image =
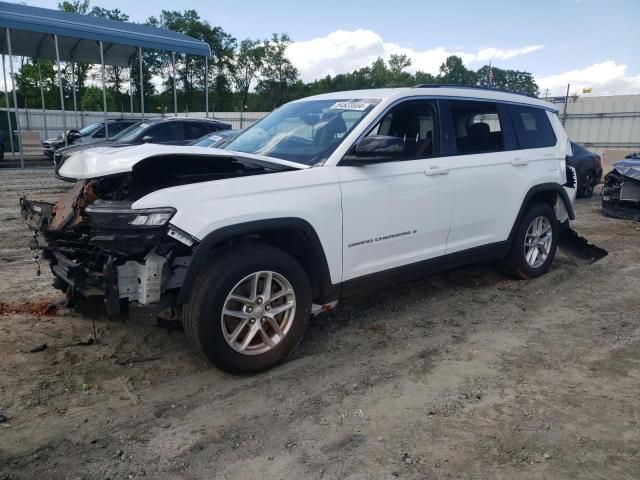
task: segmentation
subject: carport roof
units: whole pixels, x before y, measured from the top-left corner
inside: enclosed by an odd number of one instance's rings
[[[100,63],[100,52],[96,42],[103,41],[105,53],[105,63],[113,65],[127,65],[139,47],[203,56],[210,56],[209,44],[177,32],[143,25],[48,9],[4,2],[0,2],[1,51],[8,54],[5,28],[11,29],[12,50],[14,55],[55,59],[54,33],[58,35],[61,60],[91,63]]]

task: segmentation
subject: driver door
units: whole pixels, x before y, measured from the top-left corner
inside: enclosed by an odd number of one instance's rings
[[[437,101],[420,99],[404,101],[392,107],[380,118],[367,135],[386,135],[401,138],[405,145],[405,153],[396,160],[360,166],[337,165],[342,192],[343,226],[343,281],[427,260],[444,254],[452,216],[453,194],[453,184],[446,168],[446,158],[438,157],[440,138]]]

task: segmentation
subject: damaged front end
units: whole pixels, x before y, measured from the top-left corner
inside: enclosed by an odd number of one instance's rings
[[[196,241],[168,224],[176,210],[169,208],[131,210],[132,201],[118,198],[119,194],[111,190],[111,183],[118,180],[126,182],[126,175],[118,179],[81,180],[55,203],[39,202],[21,198],[20,202],[23,217],[34,233],[35,247],[49,263],[54,277],[54,286],[65,292],[71,301],[84,297],[103,297],[109,314],[118,314],[124,305],[129,305],[130,314],[153,318],[158,316],[175,317],[173,292],[181,287]]]
[[[603,190],[602,204],[604,213],[610,217],[631,220],[640,221],[640,159],[635,159],[631,158],[613,163],[614,169],[606,175]]]
[[[54,277],[54,286],[66,293],[71,302],[82,297],[104,297],[108,313],[115,314],[128,305],[129,314],[155,320],[157,316],[173,319],[176,315],[175,301],[198,243],[196,239],[169,223],[176,211],[171,207],[140,209],[131,208],[134,203],[152,192],[178,186],[290,170],[294,168],[256,159],[240,158],[219,152],[212,156],[210,149],[176,148],[181,152],[167,154],[157,146],[140,146],[121,153],[87,153],[71,162],[77,173],[86,174],[93,167],[91,177],[79,181],[56,202],[50,203],[20,198],[22,215],[34,235],[34,246],[49,263]],[[118,172],[124,164],[128,170]]]

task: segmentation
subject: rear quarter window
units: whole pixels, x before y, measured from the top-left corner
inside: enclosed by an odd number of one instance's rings
[[[539,148],[555,146],[557,141],[553,128],[550,122],[546,111],[539,108],[515,105],[510,105],[509,108],[514,125],[519,148],[524,149]]]

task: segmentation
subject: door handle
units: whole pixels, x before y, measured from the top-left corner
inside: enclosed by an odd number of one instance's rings
[[[529,161],[525,159],[517,158],[516,158],[512,160],[511,163],[514,166],[524,166],[528,165]]]
[[[433,166],[423,172],[426,174],[424,175],[429,176],[446,175],[449,173],[449,169],[443,168],[441,168],[437,166]]]

